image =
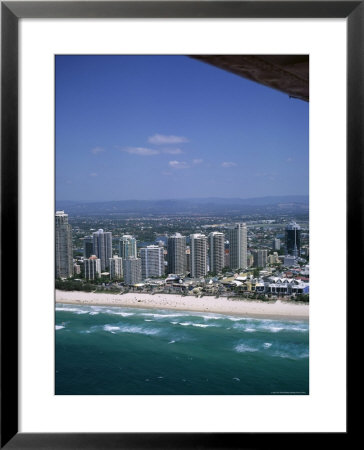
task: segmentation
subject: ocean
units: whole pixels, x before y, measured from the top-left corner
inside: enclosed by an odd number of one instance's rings
[[[309,326],[307,321],[297,320],[281,320],[248,318],[211,313],[99,306],[82,306],[57,303],[55,318],[55,393],[60,395],[309,395]]]

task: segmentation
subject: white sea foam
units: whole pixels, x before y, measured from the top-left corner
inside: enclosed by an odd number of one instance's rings
[[[307,345],[298,344],[290,343],[292,344],[286,344],[274,343],[273,350],[275,351],[270,354],[275,357],[294,359],[298,359],[309,358],[309,353]]]
[[[274,333],[281,331],[285,328],[281,327],[276,327],[272,326],[274,327],[269,327],[266,329]]]
[[[150,335],[154,335],[159,333],[159,329],[151,329],[145,328],[138,326],[134,326],[118,325],[120,326],[110,325],[108,324],[103,326],[103,329],[114,334],[117,332],[126,333],[141,334]]]
[[[233,329],[243,330],[245,332],[255,332],[258,330],[254,327],[252,327],[252,324],[246,324],[236,323],[233,325]]]
[[[96,311],[92,311],[94,312],[90,312],[89,315],[97,315],[100,313]]]
[[[293,359],[302,359],[310,357],[308,352],[295,353],[292,353],[281,351],[277,351],[272,355],[274,356],[282,358]]]
[[[118,315],[124,317],[133,316],[134,314],[135,313],[130,313],[126,312],[114,311],[109,309],[105,311],[107,312],[106,313],[114,315]]]
[[[198,316],[204,318],[206,320],[219,320],[225,317],[222,316],[212,315],[200,315],[202,316]]]
[[[189,321],[187,322],[170,322],[175,325],[177,324],[183,326],[190,326],[203,328],[212,327],[217,327],[217,325],[213,324],[206,324],[196,323]]]
[[[264,349],[265,347],[266,349],[271,347],[272,345],[272,343],[264,343],[263,345]]]
[[[236,346],[235,345],[235,350],[240,353],[249,352],[255,352],[259,350],[256,348],[251,347],[245,344],[240,344]]]
[[[66,327],[63,325],[55,325],[55,330],[65,329],[64,328]]]
[[[156,313],[143,313],[140,315],[145,316],[150,316],[156,318],[161,318],[178,317],[184,317],[186,314],[175,313],[177,314],[171,313],[172,314],[168,313],[164,314]]]
[[[258,323],[253,323],[250,321],[245,321],[244,319],[244,323],[239,322],[234,324],[233,328],[238,329],[244,330],[246,332],[250,332],[263,331],[267,332],[276,333],[284,331],[293,331],[306,332],[308,331],[308,327],[304,325],[302,326],[293,325],[279,322],[266,320],[262,324]]]
[[[56,311],[59,311],[72,312],[76,314],[88,314],[89,312],[90,311],[84,310],[82,310],[78,308],[70,307],[61,307],[57,306],[56,309]]]
[[[105,331],[111,331],[109,332],[118,331],[120,330],[120,327],[116,326],[106,325],[103,327]]]
[[[290,327],[289,330],[301,332],[307,332],[309,331],[308,327]]]

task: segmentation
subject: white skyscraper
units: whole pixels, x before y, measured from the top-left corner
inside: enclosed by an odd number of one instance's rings
[[[141,282],[142,278],[141,273],[141,258],[131,257],[123,260],[123,264],[124,280],[125,284],[130,285],[132,285]]]
[[[281,242],[279,238],[274,238],[272,243],[273,249],[274,250],[280,250],[280,246]]]
[[[224,234],[220,232],[213,232],[209,234],[209,271],[216,274],[221,273],[224,266],[225,250],[224,246],[225,238]]]
[[[56,278],[67,278],[73,276],[73,265],[72,242],[72,232],[70,224],[68,222],[68,214],[65,214],[64,211],[56,211],[55,218],[55,274]]]
[[[109,260],[112,256],[112,232],[106,232],[102,229],[97,230],[99,231],[93,233],[93,247],[94,253],[101,261],[101,270],[103,271],[107,268],[109,264]]]
[[[168,272],[175,274],[185,274],[186,270],[186,237],[181,235],[180,233],[176,233],[168,238],[167,254],[168,256]]]
[[[190,237],[191,242],[190,246],[191,260],[191,276],[194,278],[204,277],[207,273],[207,237],[202,234],[191,234]]]
[[[140,249],[141,266],[142,272],[142,279],[153,277],[160,277],[164,275],[164,248],[157,245],[151,245]]]
[[[228,230],[227,235],[229,242],[229,247],[230,267],[233,269],[243,269],[247,268],[247,229],[245,223],[238,223],[229,229]]]
[[[86,279],[91,280],[95,280],[95,279],[100,277],[101,273],[101,262],[99,258],[98,259],[96,255],[92,255],[89,259],[85,259],[84,262],[84,275]]]
[[[109,263],[110,279],[121,279],[123,276],[123,259],[119,257],[115,254],[112,258],[109,259]]]
[[[123,235],[119,242],[119,256],[123,258],[124,259],[131,257],[137,257],[137,243],[136,238],[130,235]]]

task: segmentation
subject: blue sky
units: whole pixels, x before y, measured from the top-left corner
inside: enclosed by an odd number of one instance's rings
[[[273,195],[308,194],[308,139],[309,108],[307,103],[204,63],[184,56],[65,56],[56,56],[56,200],[97,201],[144,199],[163,199],[205,197],[235,197],[246,198]]]

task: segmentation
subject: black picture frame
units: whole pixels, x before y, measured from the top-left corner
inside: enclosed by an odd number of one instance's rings
[[[279,447],[306,444],[311,437],[318,444],[328,441],[325,433],[303,433],[299,437],[294,433],[18,433],[18,327],[14,325],[14,318],[18,317],[17,287],[19,282],[17,270],[18,264],[18,53],[18,22],[20,18],[239,18],[347,18],[347,180],[347,306],[355,279],[359,279],[360,265],[356,266],[351,262],[356,254],[362,255],[363,245],[362,235],[363,225],[363,190],[362,175],[363,171],[364,79],[364,1],[242,1],[95,1],[89,2],[1,1],[1,233],[1,358],[1,448],[12,449],[143,449],[148,448],[159,449],[212,448],[216,449],[239,448],[269,448],[279,439]],[[348,428],[346,433],[333,433],[337,443],[349,437]],[[11,302],[6,291],[11,286]],[[8,239],[10,229],[12,238]]]

